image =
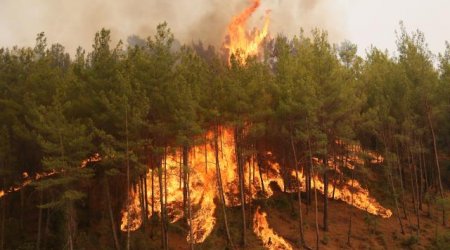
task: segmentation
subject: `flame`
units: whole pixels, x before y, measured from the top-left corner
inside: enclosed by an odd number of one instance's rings
[[[390,209],[386,209],[381,205],[372,197],[367,189],[363,188],[357,180],[353,180],[353,187],[352,185],[352,181],[349,179],[346,183],[335,188],[334,199],[343,201],[350,205],[374,215],[378,215],[383,218],[387,218],[391,217],[392,213]],[[316,184],[317,190],[323,194],[325,185],[316,175],[314,178]],[[302,173],[299,173],[299,180],[302,184],[303,188],[305,185],[305,178]],[[331,198],[333,197],[332,190],[333,187],[330,183],[328,186],[328,197]],[[292,172],[290,175],[295,176],[295,172]],[[352,199],[352,190],[353,192],[353,202]]]
[[[142,222],[141,214],[142,210],[140,204],[138,193],[139,193],[139,187],[137,184],[135,187],[130,189],[129,194],[131,202],[129,208],[130,220],[129,227],[130,231],[134,231],[136,230],[141,226]],[[121,226],[120,227],[122,231],[127,231],[128,225],[128,220],[122,220]],[[122,214],[123,218],[128,218],[128,210],[124,210]]]
[[[246,8],[243,12],[233,17],[231,22],[228,26],[228,35],[229,41],[223,46],[229,50],[229,62],[232,54],[236,55],[239,62],[244,63],[248,56],[258,55],[258,51],[261,44],[264,39],[268,34],[268,30],[270,22],[269,11],[266,11],[263,27],[261,31],[255,28],[252,32],[248,32],[246,28],[248,20],[257,9],[260,5],[260,0],[252,0],[251,5]]]
[[[260,207],[258,207],[254,215],[253,222],[253,228],[254,232],[263,242],[264,247],[275,250],[282,249],[287,249],[285,250],[293,249],[291,245],[285,241],[282,237],[278,236],[269,226],[267,219],[267,214],[260,211]]]
[[[37,181],[43,178],[47,177],[64,172],[64,170],[52,170],[48,172],[38,173],[33,177],[29,176],[28,172],[23,172],[22,175],[23,178],[22,183],[16,186],[9,187],[8,189],[4,190],[0,190],[0,198],[10,193],[18,191],[32,183],[33,181]],[[86,167],[88,163],[101,161],[100,160],[102,159],[100,155],[101,154],[95,153],[94,155],[82,161],[80,165],[80,169]]]
[[[192,212],[192,222],[187,221],[193,226],[193,243],[202,243],[212,231],[216,223],[215,213],[216,207],[215,200],[218,196],[217,189],[215,159],[215,150],[211,143],[207,143],[191,148],[189,161],[190,181],[190,197]],[[234,145],[234,135],[232,129],[222,128],[219,145],[219,156],[221,175],[227,207],[240,205],[237,170]],[[252,166],[256,159],[250,159],[245,166],[244,177],[245,186],[247,191],[251,190],[252,197],[256,198],[259,194],[269,197],[273,195],[274,190],[271,189],[269,184],[274,182],[283,190],[284,184],[281,174],[281,167],[270,151],[266,153],[267,164],[261,174],[263,178],[265,194],[262,194],[262,185],[258,168]],[[176,151],[175,153],[168,155],[166,164],[167,174],[167,203],[169,221],[173,223],[184,217],[182,206],[183,193],[180,175],[181,157],[181,151]],[[353,189],[350,181],[336,185],[334,198],[371,213],[386,218],[391,216],[392,212],[382,206],[370,195],[368,190],[362,187],[358,181],[353,180]],[[129,191],[131,199],[130,216],[130,231],[138,230],[142,223],[142,214],[139,194],[141,193],[138,184]],[[154,213],[160,213],[160,190],[157,171],[153,170]],[[148,216],[151,216],[152,171],[147,172],[147,182]],[[342,157],[348,163],[346,167],[353,169],[354,165],[363,162],[353,152],[348,158]],[[254,214],[259,226],[265,228],[258,233],[268,230],[267,221],[262,213]],[[128,214],[126,205],[122,211],[121,231],[126,231]],[[317,189],[323,193],[324,187],[323,181],[317,176],[315,178]],[[300,171],[299,180],[305,188],[305,176]],[[211,142],[214,137],[212,131],[206,134],[207,141]],[[329,160],[328,165],[339,170],[336,162]],[[332,184],[330,184],[328,197],[332,197]],[[248,178],[250,170],[255,178]],[[291,175],[295,180],[295,172],[291,171]],[[250,192],[246,192],[248,201]],[[192,240],[187,236],[188,243]],[[320,163],[315,158],[315,164]],[[275,240],[270,235],[272,243]],[[351,198],[353,190],[353,203]],[[289,193],[296,190],[288,190]]]

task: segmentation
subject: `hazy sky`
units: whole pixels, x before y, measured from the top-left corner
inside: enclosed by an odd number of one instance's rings
[[[104,27],[112,30],[113,38],[126,40],[129,35],[135,34],[145,37],[152,34],[157,24],[166,20],[178,39],[187,42],[202,40],[219,46],[225,36],[227,24],[232,17],[248,5],[249,0],[75,0],[0,0],[0,47],[8,47],[13,45],[26,46],[33,46],[36,34],[41,31],[46,32],[49,43],[60,42],[72,54],[79,45],[90,51],[95,32]],[[331,41],[338,42],[347,39],[357,44],[361,53],[372,44],[383,49],[387,48],[392,52],[395,48],[395,31],[399,26],[399,21],[403,20],[408,31],[419,29],[424,32],[431,50],[435,53],[444,51],[444,42],[450,39],[450,21],[448,14],[450,7],[450,0],[308,0],[261,0],[261,7],[251,21],[251,25],[261,24],[261,19],[265,10],[270,8],[272,21],[270,29],[272,34],[281,33],[292,35],[297,34],[301,26],[306,30],[317,27],[329,30]]]

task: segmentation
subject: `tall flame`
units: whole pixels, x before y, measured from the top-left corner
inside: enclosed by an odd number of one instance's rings
[[[268,30],[270,22],[269,11],[266,11],[264,19],[264,23],[263,27],[261,31],[255,28],[252,32],[247,32],[247,23],[252,14],[257,10],[260,5],[260,0],[252,0],[251,5],[246,8],[243,12],[236,16],[234,16],[231,22],[228,26],[228,35],[229,41],[225,44],[225,48],[229,49],[229,61],[232,53],[234,54],[241,63],[245,63],[246,58],[249,56],[257,55],[259,50],[260,45],[264,39],[268,34]]]

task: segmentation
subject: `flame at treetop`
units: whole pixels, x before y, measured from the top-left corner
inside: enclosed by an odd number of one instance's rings
[[[251,32],[247,31],[247,23],[252,14],[257,10],[260,5],[260,0],[253,0],[250,6],[246,8],[243,12],[236,16],[234,16],[231,22],[228,26],[228,40],[225,46],[229,51],[229,56],[228,60],[230,61],[231,54],[235,54],[239,62],[244,63],[248,56],[257,55],[259,50],[260,45],[264,39],[268,34],[268,30],[270,22],[269,13],[267,10],[264,18],[264,22],[262,30],[255,29]]]

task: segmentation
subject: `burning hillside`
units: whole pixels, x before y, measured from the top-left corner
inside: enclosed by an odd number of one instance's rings
[[[190,150],[190,177],[191,197],[190,202],[193,210],[192,223],[194,243],[200,243],[204,241],[214,228],[216,221],[215,214],[216,202],[218,195],[217,173],[211,162],[214,157],[214,148],[209,142],[205,145],[199,145]],[[234,144],[235,145],[233,132],[229,129],[224,129],[220,141],[219,158],[223,185],[227,206],[239,206],[238,191],[238,178]],[[182,166],[180,160],[181,152],[177,151],[176,153],[167,157],[167,162],[163,162],[167,169],[167,173],[163,181],[168,186],[165,194],[163,190],[164,201],[167,205],[170,222],[173,223],[185,216],[183,209],[183,179],[180,174]],[[274,192],[270,187],[269,183],[276,183],[282,190],[285,184],[280,172],[281,166],[275,162],[267,162],[268,169],[260,173],[253,163],[254,158],[245,164],[245,174],[250,182],[245,181],[246,199],[250,200],[249,194],[251,189],[252,198],[261,198],[256,195],[261,194],[262,190],[267,191],[263,195],[268,199]],[[374,198],[370,197],[369,191],[361,186],[357,181],[353,179],[353,187],[350,180],[335,188],[334,199],[343,201],[367,212],[387,219],[392,215],[391,211],[381,206]],[[130,208],[123,207],[121,230],[126,231],[128,223],[127,219],[129,210],[131,219],[129,229],[132,231],[138,229],[142,223],[142,207],[139,186],[137,185],[129,192],[132,199]],[[147,194],[144,194],[148,204],[147,211],[148,216],[152,216],[152,208],[155,213],[161,213],[160,195],[161,191],[157,180],[157,175],[150,172],[147,175],[147,183],[153,183],[147,190]],[[315,175],[315,182],[319,191],[323,193],[324,186],[323,181]],[[259,226],[267,224],[262,215],[257,211],[255,217]],[[300,173],[299,178],[302,187],[305,187],[305,179],[303,173]],[[207,137],[210,142],[213,138],[212,133],[208,133]],[[329,198],[333,198],[332,193],[328,193]],[[294,179],[296,173],[292,172],[292,176]],[[263,189],[260,177],[265,186]],[[329,183],[329,191],[333,188]]]

